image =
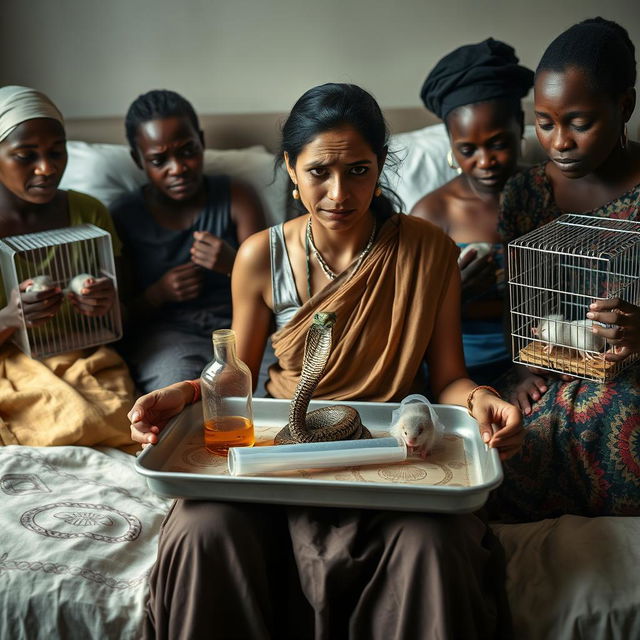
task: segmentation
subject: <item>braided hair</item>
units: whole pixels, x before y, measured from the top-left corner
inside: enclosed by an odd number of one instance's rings
[[[136,137],[140,125],[151,120],[173,117],[186,117],[192,124],[196,132],[200,131],[199,121],[194,109],[190,102],[176,92],[168,90],[153,90],[139,96],[130,106],[125,117],[125,126],[126,136],[132,152],[137,153]]]
[[[562,72],[568,67],[576,67],[584,72],[593,90],[605,92],[615,99],[630,88],[634,87],[636,82],[636,71],[635,48],[626,30],[615,22],[597,16],[572,26],[555,39],[547,48],[536,70],[536,76],[544,71]]]

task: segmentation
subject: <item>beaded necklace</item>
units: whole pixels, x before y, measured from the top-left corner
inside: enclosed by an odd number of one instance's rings
[[[306,224],[305,242],[307,277],[307,290],[309,298],[311,298],[311,278],[310,255],[310,249],[311,249],[322,270],[328,279],[332,281],[339,275],[332,271],[316,247],[313,241],[311,222],[311,217]],[[358,257],[349,277],[350,278],[354,275],[371,249],[374,240],[377,227],[375,217],[371,234],[364,248]]]

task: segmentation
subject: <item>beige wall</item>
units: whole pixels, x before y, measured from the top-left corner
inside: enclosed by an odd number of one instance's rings
[[[306,88],[327,81],[352,81],[369,89],[384,107],[419,106],[418,92],[425,75],[438,58],[457,46],[491,36],[512,43],[525,64],[534,67],[546,45],[565,28],[579,20],[603,13],[625,25],[640,50],[640,1],[636,0],[495,0],[491,2],[470,0],[107,0],[3,0],[0,21],[0,84],[15,83],[36,86],[50,95],[68,117],[122,115],[133,97],[151,88],[172,88],[187,96],[201,113],[285,111]],[[640,107],[634,116],[633,131],[639,129]]]

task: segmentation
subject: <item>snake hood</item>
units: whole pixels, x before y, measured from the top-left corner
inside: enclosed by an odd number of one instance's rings
[[[307,413],[309,403],[322,376],[332,348],[332,330],[336,322],[336,313],[328,311],[316,312],[307,333],[300,378],[292,399],[288,424],[276,435],[275,444],[283,444],[350,439],[370,438],[371,434],[361,422],[358,412],[349,406],[337,405],[323,408]]]
[[[327,311],[320,312],[315,312],[312,323],[324,328],[333,328],[336,322],[336,313]]]

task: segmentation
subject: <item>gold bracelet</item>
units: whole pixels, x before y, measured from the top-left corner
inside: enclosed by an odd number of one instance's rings
[[[471,417],[474,417],[472,413],[473,406],[472,403],[474,395],[477,391],[483,389],[487,390],[491,392],[496,396],[501,399],[501,397],[498,391],[492,387],[487,385],[479,385],[470,391],[467,397],[467,406],[468,412]]]

